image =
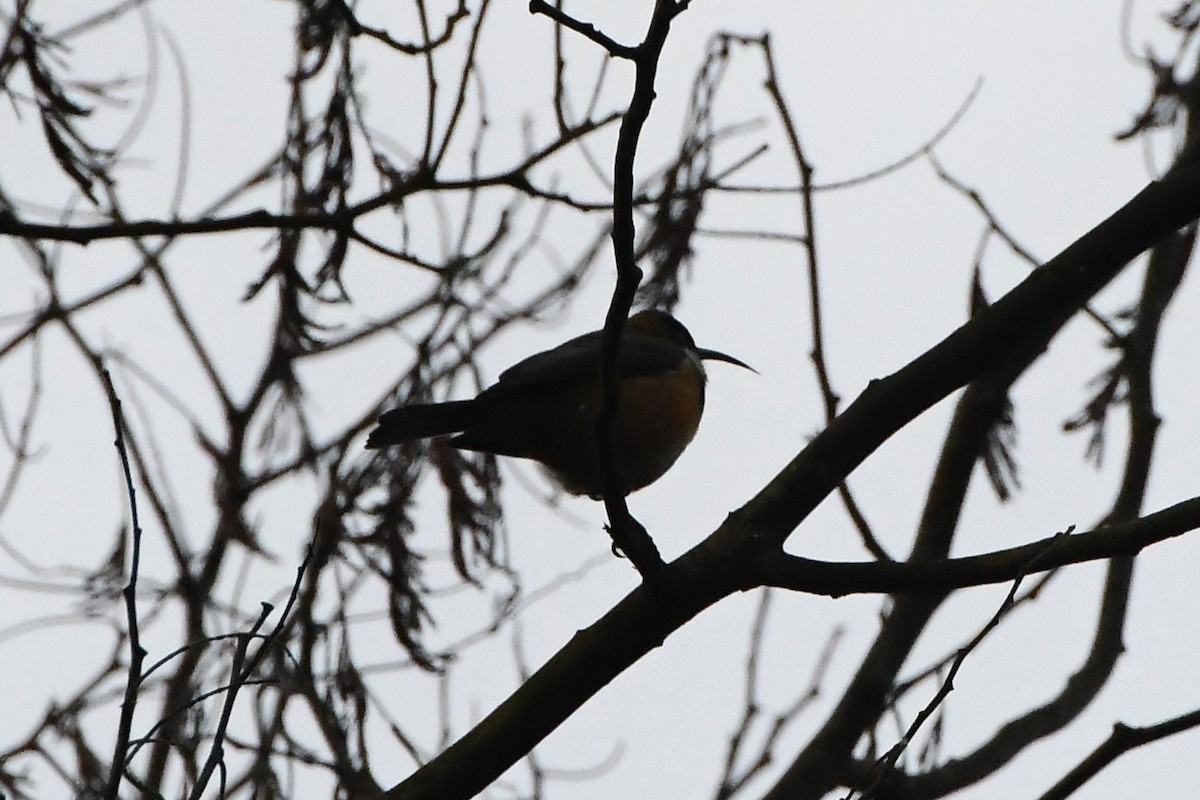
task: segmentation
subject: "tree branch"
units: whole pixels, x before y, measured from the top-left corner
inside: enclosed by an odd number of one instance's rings
[[[1005,583],[1018,578],[1036,555],[1049,549],[1046,555],[1038,560],[1031,575],[1070,565],[1136,554],[1146,547],[1200,529],[1200,498],[1193,498],[1133,521],[1105,526],[1083,533],[1060,533],[1022,546],[961,558],[899,562],[836,563],[815,560],[778,552],[764,554],[755,567],[751,582],[805,593],[835,597],[867,593],[894,594],[944,592],[967,587]]]
[[[713,535],[666,567],[673,592],[652,594],[639,587],[592,627],[580,633],[474,729],[386,796],[407,799],[468,797],[484,788],[611,680],[698,613],[733,592],[751,587],[769,554],[779,550],[798,524],[862,461],[898,429],[955,390],[1004,363],[1042,350],[1054,332],[1133,258],[1166,235],[1200,216],[1200,168],[1183,168],[1148,186],[1127,204],[991,306],[900,371],[871,385],[752,500],[731,515]],[[1188,515],[1188,526],[1193,525],[1197,508],[1183,503],[1168,512]],[[880,570],[896,568],[885,563],[862,566]]]

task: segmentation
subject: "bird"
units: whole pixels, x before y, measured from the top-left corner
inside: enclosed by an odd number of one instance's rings
[[[454,448],[533,460],[547,469],[553,479],[568,493],[603,499],[604,483],[599,464],[596,427],[601,403],[600,362],[603,330],[580,335],[550,350],[534,354],[503,371],[496,382],[472,399],[402,406],[382,413],[365,446],[373,450],[413,440],[452,435],[448,442]],[[698,347],[686,327],[666,311],[648,308],[629,317],[620,343],[617,360],[618,399],[612,439],[615,488],[624,497],[651,484],[668,471],[696,435],[704,406],[706,377],[703,361],[721,361],[754,371],[748,364],[722,352]]]

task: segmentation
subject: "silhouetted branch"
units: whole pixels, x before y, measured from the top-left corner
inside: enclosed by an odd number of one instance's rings
[[[131,733],[133,717],[136,709],[142,682],[142,665],[147,654],[140,641],[137,599],[137,583],[140,566],[142,531],[138,514],[136,494],[130,462],[125,443],[125,423],[120,401],[108,370],[99,367],[108,398],[114,431],[114,445],[118,452],[128,496],[130,516],[129,579],[122,592],[125,603],[129,653],[126,684],[114,749],[107,777],[106,798],[115,799],[118,795]]]
[[[1132,726],[1122,723],[1115,724],[1109,737],[1088,756],[1038,799],[1040,800],[1063,800],[1073,794],[1089,780],[1122,755],[1137,748],[1200,726],[1200,709],[1152,725],[1144,726]]]

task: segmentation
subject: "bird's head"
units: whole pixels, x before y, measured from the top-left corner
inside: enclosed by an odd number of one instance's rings
[[[741,360],[719,351],[698,347],[688,329],[669,313],[656,309],[647,309],[630,316],[626,326],[626,333],[629,334],[664,339],[680,346],[700,360],[717,360],[736,365],[754,372],[758,372]]]

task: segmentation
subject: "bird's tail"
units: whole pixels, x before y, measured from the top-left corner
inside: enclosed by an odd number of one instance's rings
[[[379,417],[377,426],[370,434],[366,445],[367,449],[374,449],[410,440],[461,432],[469,426],[474,416],[475,400],[462,400],[449,402],[401,407],[386,412]]]

